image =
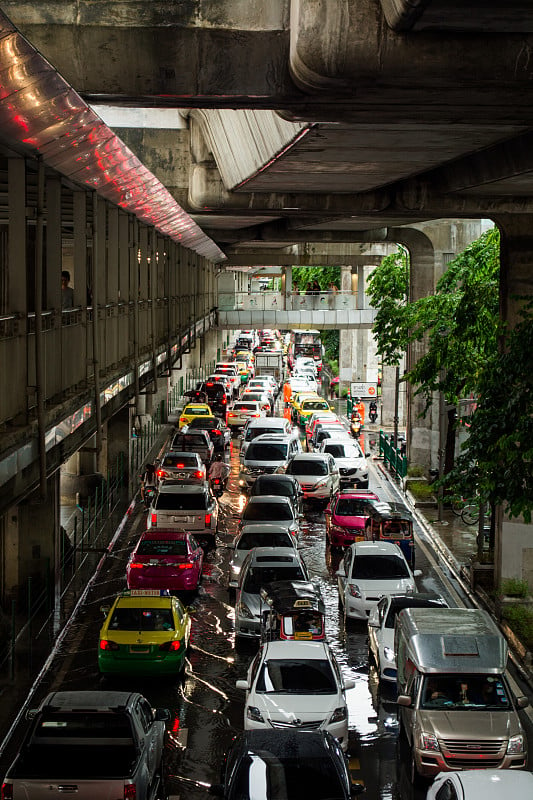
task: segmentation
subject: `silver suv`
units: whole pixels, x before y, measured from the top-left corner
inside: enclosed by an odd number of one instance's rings
[[[170,479],[181,479],[206,480],[206,468],[198,453],[181,451],[168,451],[163,456],[158,466],[156,474],[159,484]]]
[[[292,457],[301,451],[300,440],[291,435],[263,434],[254,439],[249,445],[243,458],[239,478],[239,485],[241,489],[250,489],[259,475],[273,473],[280,469],[284,470]]]
[[[369,469],[365,455],[356,441],[343,438],[326,438],[320,445],[320,453],[328,454],[332,456],[339,470],[340,484],[341,488],[353,487],[366,489],[369,485]]]
[[[162,484],[155,495],[148,513],[148,528],[158,528],[184,530],[193,532],[198,540],[205,540],[214,545],[218,528],[218,505],[206,481],[200,482],[194,482],[189,480],[178,483]]]

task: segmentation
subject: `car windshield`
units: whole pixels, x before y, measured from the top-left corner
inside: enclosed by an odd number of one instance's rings
[[[205,419],[195,418],[190,422],[189,428],[197,428],[201,429],[206,430],[214,429],[219,427],[220,423],[218,419],[214,418]]]
[[[353,498],[339,498],[333,512],[339,516],[368,516],[368,502],[364,500]]]
[[[260,693],[318,694],[337,694],[337,686],[331,666],[327,659],[301,659],[296,660],[284,659],[266,660],[262,667],[257,678],[256,691]]]
[[[174,624],[171,609],[149,608],[117,607],[113,613],[108,629],[113,630],[138,631],[155,631],[174,630]]]
[[[257,503],[249,502],[242,514],[242,520],[250,521],[268,521],[289,520],[293,520],[293,514],[290,505],[285,503],[277,502],[272,501],[268,503]]]
[[[205,511],[207,508],[207,495],[204,493],[194,493],[189,494],[185,493],[159,492],[154,503],[155,510],[171,510],[177,513],[181,511]]]
[[[178,456],[165,456],[162,461],[161,464],[162,467],[182,468],[189,467],[194,467],[198,465],[197,458],[193,455],[180,455]]]
[[[249,447],[246,453],[245,460],[261,461],[282,461],[287,457],[288,447],[287,443],[275,443],[253,442]]]
[[[247,574],[242,588],[244,592],[258,595],[262,587],[268,583],[282,580],[286,581],[305,580],[302,570],[299,566],[278,565],[269,567],[263,566],[251,568]]]
[[[294,461],[288,465],[287,472],[288,474],[304,476],[321,476],[328,474],[327,462],[320,460],[310,460],[300,459]]]
[[[250,550],[256,547],[294,547],[290,534],[283,532],[257,531],[259,532],[247,532],[242,535],[237,545],[237,550]]]
[[[161,540],[147,539],[141,541],[138,546],[136,552],[137,555],[154,555],[161,556],[165,555],[180,556],[187,556],[188,553],[187,544],[184,540]]]
[[[258,436],[265,434],[278,434],[283,433],[282,429],[278,427],[259,427],[252,427],[247,429],[244,439],[248,442],[252,441]]]
[[[384,580],[409,578],[409,571],[406,562],[398,556],[382,554],[384,555],[356,555],[352,570],[352,578],[357,579]]]
[[[508,710],[511,706],[506,685],[501,675],[489,675],[460,673],[462,674],[432,674],[425,677],[421,692],[421,708],[426,709],[442,708],[446,710],[470,710],[474,707],[478,710]]]

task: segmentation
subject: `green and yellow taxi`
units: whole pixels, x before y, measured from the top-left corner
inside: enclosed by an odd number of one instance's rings
[[[307,390],[293,391],[289,402],[292,407],[292,414],[294,422],[298,421],[301,405],[306,398],[318,398],[316,392],[306,389]]]
[[[317,395],[313,396],[307,396],[302,398],[298,405],[296,420],[300,426],[305,426],[307,420],[315,413],[319,411],[327,412],[331,410],[329,403],[325,399]]]
[[[104,675],[170,676],[178,676],[183,669],[190,639],[191,623],[188,611],[177,597],[171,596],[168,590],[133,589],[124,591],[117,597],[111,607],[101,607],[106,617],[99,636],[98,655],[99,672]]]
[[[245,384],[248,382],[250,375],[250,368],[249,364],[243,361],[236,360],[236,364],[238,369],[241,381],[241,385]]]
[[[184,408],[179,417],[179,429],[189,424],[194,418],[198,417],[205,418],[214,416],[212,409],[208,404],[198,403],[189,403]]]

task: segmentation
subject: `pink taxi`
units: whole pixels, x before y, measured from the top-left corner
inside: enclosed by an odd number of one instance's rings
[[[357,541],[364,540],[365,521],[369,514],[368,507],[371,502],[379,500],[378,496],[370,490],[342,490],[336,493],[325,510],[326,530],[326,540],[333,547],[346,547]]]
[[[186,532],[153,528],[143,533],[130,558],[126,568],[128,589],[167,589],[171,591],[196,591],[201,579],[204,553],[193,534]]]

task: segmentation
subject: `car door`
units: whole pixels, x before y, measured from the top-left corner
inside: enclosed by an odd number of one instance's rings
[[[334,495],[339,489],[340,483],[340,479],[339,470],[332,456],[329,454],[328,461],[328,470],[330,474],[330,483],[331,491]]]

